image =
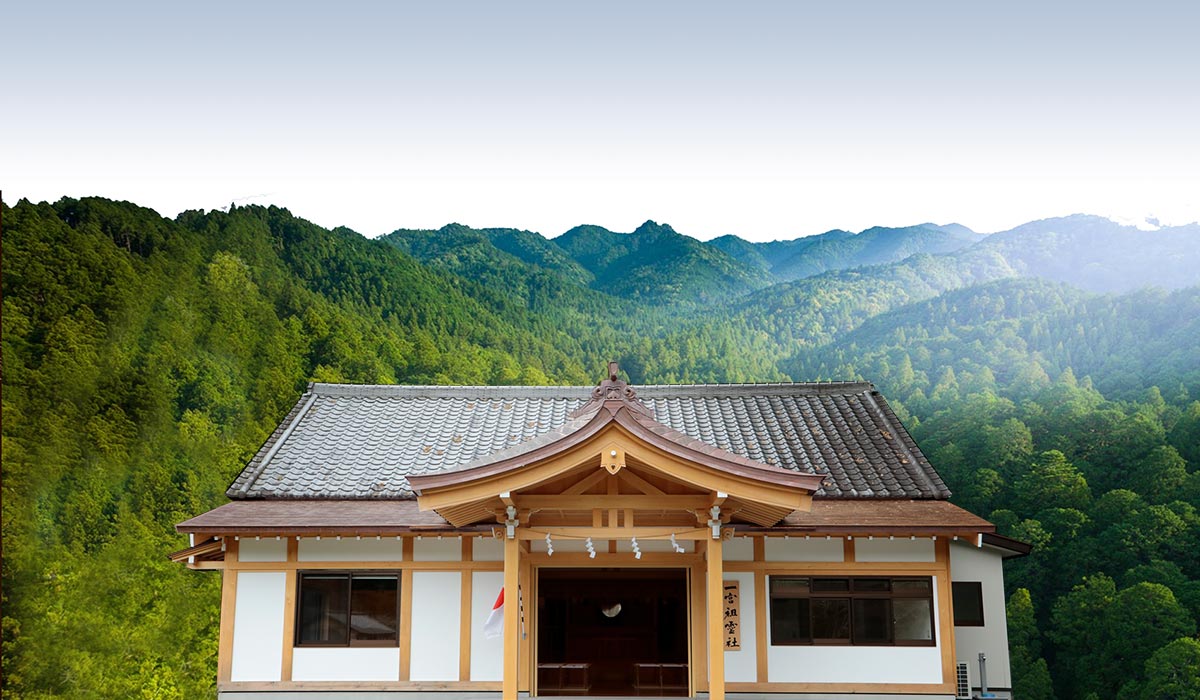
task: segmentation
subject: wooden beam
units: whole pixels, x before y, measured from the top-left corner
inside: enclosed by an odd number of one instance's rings
[[[586,510],[597,508],[633,509],[653,511],[668,510],[681,510],[686,511],[708,507],[712,500],[709,495],[667,495],[628,494],[620,495],[517,495],[512,497],[512,501],[521,509]]]
[[[577,567],[620,567],[625,568],[648,567],[687,567],[701,555],[689,553],[680,554],[669,552],[643,552],[641,560],[635,559],[631,552],[611,553],[597,550],[596,558],[591,558],[587,552],[557,552],[552,556],[545,553],[534,553],[527,555],[529,560],[540,566],[562,567],[566,566]]]
[[[611,497],[619,494],[619,482],[615,475],[610,474],[606,483],[606,493]],[[608,517],[606,524],[610,529],[614,529],[618,526],[617,517],[618,509],[610,507],[607,511]],[[615,539],[610,539],[608,547],[609,553],[617,553],[617,544]]]
[[[843,562],[852,563],[856,561],[856,555],[855,542],[852,536],[848,536],[843,539]]]
[[[706,573],[706,599],[708,663],[709,673],[709,700],[725,700],[724,646],[722,540],[710,538],[707,542]]]
[[[617,473],[618,479],[641,491],[643,494],[652,495],[663,495],[665,492],[628,469],[624,469]]]
[[[289,682],[271,681],[242,681],[236,682],[218,683],[217,690],[221,692],[257,692],[276,693],[282,691],[324,692],[392,691],[438,693],[449,691],[500,692],[502,683],[479,681],[466,683],[459,681],[296,681]]]
[[[593,540],[606,539],[627,539],[633,536],[643,539],[668,539],[673,533],[677,540],[702,540],[711,537],[711,528],[690,528],[681,530],[678,528],[649,526],[631,529],[616,527],[554,527],[518,528],[516,538],[521,541],[544,540],[547,534],[557,537],[584,539],[590,536]]]
[[[503,620],[503,651],[502,700],[518,700],[518,677],[519,620],[518,599],[520,554],[519,539],[505,539],[504,578],[504,600],[505,612]]]
[[[759,694],[764,693],[875,694],[883,696],[917,694],[940,695],[952,694],[956,691],[954,683],[936,683],[932,684],[912,683],[774,683],[729,682],[726,687],[730,692]]]
[[[198,562],[189,568],[197,570],[283,571],[299,569],[348,569],[352,570],[383,569],[434,571],[452,571],[465,570],[498,571],[502,570],[502,563],[497,561],[474,561],[470,562],[448,561],[419,561],[386,560],[382,561],[353,561],[341,562],[319,561],[287,562],[224,562],[220,561]]]
[[[563,495],[577,495],[582,494],[590,488],[596,485],[606,477],[607,472],[601,468],[596,470],[563,491]]]

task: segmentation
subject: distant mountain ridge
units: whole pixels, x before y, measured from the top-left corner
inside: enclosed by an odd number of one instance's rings
[[[656,305],[702,306],[758,296],[760,291],[842,271],[876,267],[886,277],[888,266],[905,265],[912,269],[930,267],[918,257],[929,255],[946,275],[963,278],[964,284],[1006,277],[1032,277],[1070,284],[1092,292],[1121,292],[1152,285],[1174,290],[1200,283],[1200,224],[1146,231],[1096,216],[1074,215],[1031,222],[1001,233],[981,234],[959,224],[940,225],[927,223],[904,227],[873,227],[857,233],[838,229],[797,239],[753,242],[731,234],[703,242],[678,232],[668,225],[647,221],[631,233],[614,232],[600,226],[580,225],[551,240],[533,232],[502,228],[474,229],[454,223],[436,231],[399,230],[383,238],[427,263],[478,276],[481,267],[518,267],[519,274],[549,273],[565,285],[589,288],[613,297]]]
[[[895,262],[919,253],[939,254],[952,252],[981,241],[985,236],[958,224],[943,226],[927,223],[903,228],[874,227],[856,234],[838,228],[822,234],[790,240],[755,243],[732,236],[722,236],[708,243],[742,260],[755,262],[770,273],[776,281],[790,281],[820,274],[827,271]]]

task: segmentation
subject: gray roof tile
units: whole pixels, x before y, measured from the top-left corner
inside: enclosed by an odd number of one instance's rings
[[[413,499],[406,476],[454,469],[503,451],[522,451],[522,444],[562,429],[571,421],[569,414],[587,403],[592,387],[485,387],[312,385],[231,486],[227,495],[237,499]],[[825,383],[817,384],[705,385],[636,386],[637,395],[659,422],[694,439],[758,462],[830,477],[818,496],[833,498],[947,498],[950,493],[881,396],[867,383]]]

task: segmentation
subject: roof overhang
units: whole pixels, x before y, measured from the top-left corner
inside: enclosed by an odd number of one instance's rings
[[[740,502],[749,520],[760,525],[772,525],[795,511],[809,510],[812,495],[820,486],[823,478],[751,460],[692,438],[656,421],[624,383],[613,378],[597,388],[592,402],[579,410],[575,419],[564,428],[451,471],[408,477],[422,511],[433,509],[457,527],[489,519],[502,494],[511,494],[551,481],[573,471],[606,470],[613,475],[630,462],[720,500],[728,498]]]

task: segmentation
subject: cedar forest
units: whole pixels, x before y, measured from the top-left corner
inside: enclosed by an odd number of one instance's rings
[[[311,381],[455,384],[591,384],[609,359],[617,359],[633,383],[870,380],[884,393],[955,494],[953,500],[1035,547],[1031,555],[1006,564],[1014,690],[1018,700],[1158,699],[1200,696],[1200,226],[1143,232],[1088,215],[1041,221],[985,237],[958,226],[918,225],[755,244],[729,235],[704,244],[651,221],[629,235],[583,225],[551,240],[531,232],[450,225],[436,231],[401,230],[374,240],[345,229],[326,230],[273,206],[185,212],[172,220],[134,204],[97,199],[3,205],[3,694],[12,698],[195,698],[215,696],[219,578],[170,563],[165,555],[187,544],[172,525],[225,502],[224,490]]]

